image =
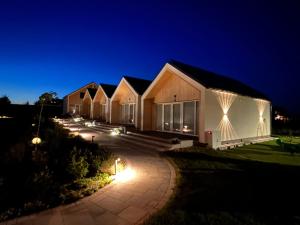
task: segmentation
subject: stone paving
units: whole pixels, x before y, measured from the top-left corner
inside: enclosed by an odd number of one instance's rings
[[[125,159],[134,175],[130,180],[117,180],[90,196],[68,205],[61,206],[35,214],[0,223],[0,225],[16,224],[21,225],[116,225],[120,225],[139,224],[156,211],[164,206],[172,193],[175,183],[175,170],[168,161],[158,156],[155,149],[148,148],[140,149],[127,143],[123,143],[121,139],[116,136],[115,137],[102,133],[93,131],[88,128],[83,128],[80,132],[83,137],[89,140],[94,136],[94,141],[102,145],[108,146],[110,150],[117,154],[120,158]]]

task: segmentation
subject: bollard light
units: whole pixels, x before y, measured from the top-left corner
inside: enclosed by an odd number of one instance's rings
[[[117,175],[117,167],[118,163],[120,160],[120,158],[119,158],[115,160],[115,175]]]

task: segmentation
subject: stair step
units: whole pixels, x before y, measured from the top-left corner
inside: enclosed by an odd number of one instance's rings
[[[137,142],[141,142],[150,145],[148,144],[153,145],[160,147],[164,147],[169,148],[173,146],[169,143],[161,142],[154,140],[149,140],[145,138],[136,137],[131,135],[123,135],[121,136],[127,139],[133,140]]]
[[[139,146],[144,148],[153,150],[153,148],[158,149],[156,150],[163,151],[171,149],[169,148],[171,147],[161,146],[157,146],[149,145],[149,143],[140,142],[132,139],[129,139],[123,136],[119,136],[118,139],[119,137],[122,141],[132,144],[134,144],[135,146]]]
[[[128,132],[126,133],[131,135],[140,137],[149,139],[162,142],[170,144],[172,144],[171,141],[171,139],[166,139],[154,136],[152,136],[148,135],[135,132]]]

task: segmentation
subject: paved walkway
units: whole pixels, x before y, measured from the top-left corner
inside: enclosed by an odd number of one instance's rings
[[[80,130],[81,135],[85,138],[91,140],[91,135],[95,136],[94,141],[100,144],[107,146],[121,158],[126,160],[134,175],[130,180],[118,180],[100,190],[96,193],[90,196],[69,205],[61,206],[32,215],[19,218],[2,223],[0,225],[8,224],[29,225],[118,225],[139,224],[163,206],[169,198],[175,184],[175,173],[174,169],[167,160],[159,157],[151,147],[143,149],[139,149],[127,143],[123,143],[118,137],[114,137],[103,133],[99,133],[87,128]]]

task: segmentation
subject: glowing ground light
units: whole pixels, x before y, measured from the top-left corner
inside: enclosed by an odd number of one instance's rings
[[[110,134],[113,136],[121,135],[120,134],[120,129],[116,128],[114,128],[111,132]]]
[[[38,137],[36,137],[32,139],[32,144],[35,144],[36,145],[41,143],[41,139]]]
[[[120,172],[119,172],[114,176],[113,177],[114,180],[120,182],[124,182],[129,181],[135,178],[136,176],[136,172],[132,169],[128,167],[124,170]]]

